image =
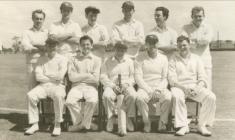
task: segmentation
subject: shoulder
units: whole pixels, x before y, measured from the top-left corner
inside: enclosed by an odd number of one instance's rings
[[[98,58],[100,57],[93,55],[95,54],[91,54],[92,58],[95,62],[101,63],[101,58]]]
[[[159,53],[158,54],[160,58],[161,59],[163,60],[161,61],[167,61],[168,63],[168,59],[166,55]]]
[[[134,19],[134,23],[138,25],[142,25],[141,26],[143,25],[142,22],[141,22],[138,20]]]
[[[140,63],[142,63],[148,58],[147,53],[145,50],[144,52],[140,53],[138,53],[140,54],[136,57],[135,62]]]
[[[173,28],[169,27],[167,27],[170,33],[174,34],[178,34],[177,33]]]
[[[121,20],[119,20],[115,22],[114,22],[113,26],[115,27],[116,26],[120,26],[124,23],[122,18]]]
[[[170,56],[169,61],[174,61],[178,59],[179,57],[179,53],[177,52],[175,52]]]
[[[84,33],[85,32],[88,30],[88,25],[83,26],[81,29]]]

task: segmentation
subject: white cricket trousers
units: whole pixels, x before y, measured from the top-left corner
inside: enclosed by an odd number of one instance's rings
[[[205,68],[205,71],[207,75],[208,87],[208,89],[212,90],[212,68]]]
[[[28,89],[29,91],[35,87],[36,87],[37,83],[36,79],[35,74],[36,63],[31,63],[27,64],[27,73],[28,85]]]
[[[111,87],[107,87],[104,89],[103,98],[103,102],[105,109],[106,114],[108,119],[112,117],[119,107],[127,113],[127,117],[135,117],[135,102],[137,93],[136,93],[135,89],[131,86],[127,88],[127,93],[125,93],[122,104],[119,104],[118,107],[115,103],[116,98],[117,100],[117,96],[116,94]]]
[[[138,109],[142,116],[144,124],[145,123],[149,122],[149,105],[153,105],[155,103],[159,101],[160,105],[160,122],[167,124],[168,122],[169,113],[170,113],[172,106],[171,98],[172,98],[171,92],[167,89],[164,90],[159,94],[157,99],[152,99],[151,95],[148,94],[145,90],[141,89],[140,88],[137,92],[137,98],[136,102]]]
[[[57,123],[63,122],[63,116],[64,98],[66,94],[65,91],[65,86],[61,84],[48,83],[44,83],[37,86],[31,90],[27,93],[28,101],[28,112],[29,124],[33,124],[38,122],[39,120],[39,114],[38,110],[37,105],[40,100],[41,99],[45,99],[48,97],[49,97],[53,100],[55,115],[55,122],[59,122]]]
[[[200,103],[201,105],[199,113],[199,126],[205,126],[207,125],[212,126],[214,120],[216,108],[216,97],[214,93],[208,89],[206,88],[198,88],[196,91],[197,95],[193,97],[191,97],[189,96],[188,98],[192,99]],[[173,96],[173,109],[175,116],[175,127],[177,128],[181,127],[188,126],[187,117],[187,107],[185,103],[185,98],[186,98],[184,93],[181,89],[173,87],[171,89]]]
[[[90,126],[92,121],[92,117],[94,113],[94,111],[98,101],[98,93],[97,89],[93,86],[85,85],[77,85],[79,86],[72,87],[72,88],[68,94],[66,101],[66,105],[68,108],[70,112],[73,124],[76,125],[82,123],[80,124],[86,128],[86,129],[90,129]],[[81,102],[78,101],[81,99],[85,99],[85,104],[83,109],[81,103]]]

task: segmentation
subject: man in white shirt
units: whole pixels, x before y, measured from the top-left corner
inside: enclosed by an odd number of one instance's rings
[[[72,87],[68,94],[66,101],[66,104],[70,112],[73,124],[74,125],[69,128],[69,131],[78,131],[89,130],[91,127],[92,117],[96,106],[98,101],[98,93],[97,89],[99,81],[100,70],[101,66],[101,59],[91,53],[92,45],[93,45],[93,41],[89,36],[85,35],[80,38],[80,47],[77,53],[77,55],[70,59],[68,67],[68,73],[69,79],[72,83]],[[78,101],[82,99],[86,100],[85,101],[85,105],[83,109],[82,109],[81,105]]]
[[[202,60],[204,64],[205,70],[207,75],[208,87],[210,90],[212,87],[212,60],[211,56],[210,49],[209,45],[213,38],[213,32],[212,27],[208,24],[204,22],[205,16],[205,12],[203,7],[194,7],[191,12],[192,22],[188,24],[183,26],[182,33],[182,35],[187,36],[190,38],[191,48],[193,53],[197,54]]]
[[[41,10],[36,10],[32,12],[33,27],[25,31],[24,32],[22,36],[22,42],[23,48],[26,54],[27,71],[28,83],[28,89],[30,90],[36,86],[37,84],[35,76],[35,69],[37,61],[40,56],[44,50],[45,48],[45,41],[47,40],[48,36],[48,30],[44,29],[43,26],[44,21],[46,16],[45,12]]]
[[[137,92],[137,98],[136,103],[139,110],[142,116],[144,124],[144,132],[150,132],[151,130],[151,123],[149,119],[149,105],[153,106],[154,108],[153,104],[155,104],[158,100],[160,103],[160,116],[159,125],[158,127],[159,131],[165,131],[166,129],[166,125],[168,122],[168,117],[171,110],[171,94],[169,90],[167,88],[168,83],[167,79],[168,69],[168,60],[166,56],[158,52],[158,39],[156,35],[147,35],[145,41],[147,52],[142,55],[140,55],[136,58],[135,65],[135,80],[139,88]]]
[[[82,36],[81,28],[80,28],[79,24],[71,20],[71,16],[73,9],[73,7],[71,3],[67,2],[63,2],[60,7],[60,9],[62,17],[60,21],[54,23],[50,26],[49,33],[49,38],[50,38],[59,42],[59,48],[58,53],[64,55],[62,56],[66,56],[68,58],[75,55],[79,38]]]
[[[98,13],[99,15],[100,11],[98,8],[91,6],[89,6],[85,8],[85,15],[87,19],[88,23],[88,24],[83,27],[82,26],[82,31],[84,35],[87,35],[91,37],[93,41],[93,48],[92,53],[97,56],[103,59],[102,60],[106,59],[105,58],[106,53],[105,51],[107,44],[109,40],[109,37],[107,29],[104,25],[101,25],[97,23]]]
[[[134,7],[134,3],[131,1],[127,1],[123,3],[122,8],[122,12],[124,16],[124,18],[114,23],[114,24],[112,28],[112,32],[111,39],[113,43],[114,44],[119,41],[123,42],[124,44],[128,46],[127,54],[133,58],[134,58],[138,55],[140,47],[144,44],[144,29],[142,23],[134,19],[133,17],[134,11],[135,13]]]
[[[28,112],[29,124],[33,124],[30,128],[26,130],[25,134],[30,135],[39,130],[38,123],[39,119],[39,115],[37,105],[40,99],[44,99],[48,97],[49,97],[53,100],[55,115],[55,122],[54,129],[52,133],[53,136],[57,136],[60,135],[61,131],[60,124],[63,120],[63,116],[64,98],[66,94],[65,91],[65,86],[61,84],[63,83],[64,76],[67,70],[67,60],[62,56],[56,53],[57,45],[59,43],[52,40],[47,40],[46,43],[47,47],[46,49],[47,54],[44,55],[39,58],[36,66],[35,73],[37,82],[39,82],[39,85],[38,85],[27,93],[28,101]]]
[[[101,81],[104,86],[103,100],[104,106],[106,111],[105,111],[108,119],[106,129],[109,132],[113,130],[114,116],[113,116],[115,111],[118,111],[118,125],[120,137],[126,135],[126,124],[127,126],[127,130],[132,131],[134,131],[133,123],[131,118],[135,117],[135,106],[136,92],[133,86],[134,86],[134,67],[133,60],[126,56],[126,54],[128,47],[124,44],[123,44],[119,42],[115,44],[115,50],[114,55],[109,57],[104,63],[102,66],[101,71]],[[120,80],[118,83],[118,75],[120,75]],[[115,104],[115,100],[117,100],[117,104]],[[127,120],[126,122],[126,118],[127,116]]]
[[[163,7],[157,7],[155,10],[154,17],[157,25],[151,30],[149,34],[155,34],[158,38],[159,40],[158,44],[158,48],[160,51],[161,52],[169,57],[176,49],[176,41],[177,35],[176,31],[166,25],[166,22],[169,16],[169,10],[167,8]]]
[[[214,93],[209,89],[208,90],[208,85],[206,75],[203,64],[199,56],[196,55],[190,52],[190,42],[189,38],[184,36],[180,36],[177,40],[178,48],[179,52],[175,53],[172,57],[169,62],[169,79],[173,96],[173,108],[175,116],[175,128],[180,128],[176,133],[176,135],[182,136],[189,132],[187,117],[187,107],[185,103],[185,98],[189,98],[195,100],[201,104],[199,115],[198,130],[202,135],[206,136],[210,136],[211,132],[207,130],[206,126],[212,126],[215,115],[216,107],[216,97]]]

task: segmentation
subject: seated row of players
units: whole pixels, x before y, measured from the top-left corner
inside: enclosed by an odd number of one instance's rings
[[[70,131],[78,131],[90,129],[92,118],[98,99],[97,86],[100,80],[104,86],[103,102],[108,121],[106,127],[107,131],[113,131],[114,113],[117,109],[118,115],[118,133],[122,136],[126,135],[127,131],[134,131],[132,119],[135,115],[135,106],[136,104],[142,116],[144,124],[144,132],[151,132],[151,122],[149,119],[149,106],[159,101],[160,103],[160,118],[158,127],[160,131],[164,131],[168,122],[168,115],[172,110],[175,117],[174,126],[179,129],[175,134],[182,136],[189,132],[187,117],[187,110],[185,102],[185,98],[190,98],[201,103],[199,116],[198,131],[203,135],[210,136],[211,132],[205,127],[212,125],[214,119],[216,106],[215,102],[216,100],[214,93],[208,89],[208,84],[206,74],[201,59],[190,51],[190,39],[184,36],[177,37],[177,50],[168,61],[167,57],[158,51],[158,39],[156,35],[147,35],[145,41],[146,50],[137,56],[134,61],[126,55],[128,47],[121,43],[116,43],[114,55],[105,60],[101,67],[101,59],[92,54],[91,50],[93,45],[93,40],[88,36],[82,36],[80,39],[80,46],[76,52],[76,56],[72,57],[69,61],[57,53],[58,46],[57,42],[49,39],[46,43],[46,53],[41,56],[38,61],[35,72],[37,81],[40,83],[27,94],[29,102],[28,110],[29,112],[29,123],[33,125],[24,133],[31,134],[39,130],[38,125],[38,113],[37,104],[39,100],[48,97],[52,98],[54,102],[55,118],[55,123],[52,135],[56,136],[60,135],[61,131],[60,124],[63,120],[62,116],[64,104],[68,107],[72,118],[73,126],[70,127]],[[72,83],[72,87],[65,102],[65,89],[63,82],[66,71],[68,71],[69,79]],[[85,99],[85,106],[83,110],[78,102],[81,99]],[[136,82],[138,86],[137,92],[133,87]],[[167,87],[169,80],[170,90]],[[114,103],[117,98],[117,105]]]

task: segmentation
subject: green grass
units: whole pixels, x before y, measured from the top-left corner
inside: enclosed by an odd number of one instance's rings
[[[21,54],[14,55],[9,54],[7,55],[0,55],[0,107],[4,107],[18,109],[27,109],[26,95],[27,91],[26,70],[25,57]],[[235,52],[233,51],[218,51],[212,52],[213,62],[213,90],[217,97],[217,107],[216,118],[220,118],[235,119],[235,97],[234,93],[235,89],[235,62],[234,64]],[[197,134],[193,133],[189,134],[184,137],[177,137],[172,134],[164,134],[156,133],[144,134],[140,132],[129,133],[125,138],[120,138],[116,135],[104,132],[89,132],[85,134],[64,132],[61,136],[54,139],[78,139],[83,140],[96,139],[94,140],[123,139],[139,140],[143,139],[148,140],[154,139],[169,140],[188,139],[195,140],[199,139],[201,140],[206,139],[221,140],[219,139],[227,140],[231,140],[235,138],[234,131],[235,133],[235,122],[216,122],[214,127],[212,131],[214,135],[210,138],[203,137]],[[21,114],[5,112],[0,112],[0,140],[31,139],[51,139],[50,133],[40,132],[33,136],[27,137],[22,134],[23,130],[27,124],[27,119],[26,114]]]

